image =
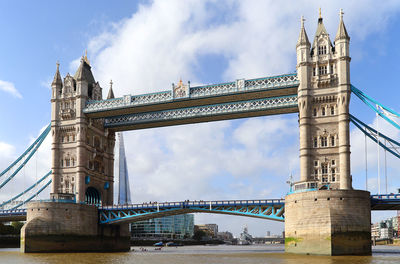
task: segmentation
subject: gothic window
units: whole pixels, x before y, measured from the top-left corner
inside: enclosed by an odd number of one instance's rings
[[[313,116],[317,116],[317,109],[315,107],[313,110]]]
[[[335,164],[335,160],[332,160],[331,163],[333,167]]]
[[[316,136],[314,139],[314,140],[313,144],[315,148],[318,147],[318,140]]]
[[[331,136],[331,146],[335,146],[335,137],[333,136]]]
[[[318,160],[315,160],[314,162],[314,166],[318,166]]]
[[[334,115],[335,113],[335,107],[333,106],[331,106],[331,115]]]
[[[328,182],[328,178],[325,176],[322,177],[322,182]]]
[[[313,69],[313,76],[316,76],[316,71],[317,73],[315,66]]]
[[[314,171],[314,175],[318,175],[318,169],[315,169]]]
[[[72,157],[71,161],[73,168],[75,165],[75,159],[73,158]]]
[[[64,163],[62,158],[61,160],[61,165],[60,163],[61,167],[64,167]]]
[[[75,142],[75,135],[73,133],[72,137],[72,141]]]
[[[320,66],[318,69],[319,71],[319,75],[326,75],[327,73],[327,66],[326,65],[324,66]]]
[[[67,158],[65,160],[65,165],[66,167],[70,167],[70,160],[71,159]]]
[[[326,54],[327,52],[326,46],[318,46],[318,55]]]
[[[325,116],[326,114],[326,112],[325,107],[320,108],[322,109],[322,116]]]
[[[332,175],[331,178],[333,182],[336,181],[336,174],[335,176],[336,171],[335,168],[332,168],[331,171]]]
[[[327,147],[327,137],[326,136],[322,136],[321,139],[321,147]]]
[[[321,167],[321,171],[323,175],[329,174],[328,173],[328,166],[325,162],[325,164],[322,164]]]

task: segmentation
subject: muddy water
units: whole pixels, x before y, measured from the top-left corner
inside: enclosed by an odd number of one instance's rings
[[[250,263],[259,264],[263,263],[282,264],[343,264],[347,263],[362,264],[400,264],[400,247],[386,246],[381,246],[373,247],[373,256],[337,257],[313,256],[303,256],[288,254],[284,254],[284,247],[280,245],[227,246],[223,245],[219,246],[188,246],[176,248],[163,248],[160,252],[151,247],[146,247],[146,252],[137,247],[133,247],[132,251],[124,253],[91,253],[27,254],[19,253],[18,249],[0,249],[0,264],[7,263],[18,264],[22,263],[39,264],[61,264],[78,263],[97,264],[108,263],[123,264],[127,263],[144,264],[196,264],[201,263],[214,264],[246,264]]]

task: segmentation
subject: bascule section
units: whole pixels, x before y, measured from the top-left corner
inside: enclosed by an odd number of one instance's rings
[[[61,199],[74,200],[88,204],[113,204],[113,171],[115,134],[104,127],[101,119],[94,120],[86,117],[83,110],[88,100],[102,100],[102,88],[94,79],[89,61],[86,56],[81,59],[80,65],[74,76],[67,74],[62,81],[59,69],[59,64],[57,64],[57,70],[52,83],[52,118],[51,122],[52,146],[52,176],[53,182],[51,194],[52,199]]]

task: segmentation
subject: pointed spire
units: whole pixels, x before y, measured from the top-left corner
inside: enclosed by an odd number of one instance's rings
[[[60,62],[59,64],[58,60],[56,64],[57,66],[56,72],[52,83],[52,87],[54,85],[61,85],[62,83],[61,74],[60,76],[59,68]]]
[[[301,29],[297,44],[297,46],[302,45],[308,45],[309,47],[310,43],[304,27],[304,22],[305,20],[303,16],[301,16]]]
[[[335,41],[341,39],[351,40],[347,32],[345,25],[343,21],[343,15],[344,13],[342,9],[341,8],[339,13],[340,17],[340,20],[338,29],[336,34]]]
[[[327,35],[328,35],[328,34],[323,23],[323,19],[321,13],[321,8],[319,8],[319,15],[317,31],[316,32],[315,37],[322,35],[322,34]]]
[[[88,83],[95,83],[95,80],[91,71],[91,67],[85,59],[84,55],[83,57],[82,55],[80,65],[74,76],[74,79],[78,81],[86,80]]]
[[[88,60],[87,53],[87,49],[85,49],[85,54],[83,58],[86,63],[90,66],[90,61]]]
[[[113,83],[111,79],[110,84],[110,88],[108,94],[107,99],[114,99],[115,98],[114,95],[112,87]]]

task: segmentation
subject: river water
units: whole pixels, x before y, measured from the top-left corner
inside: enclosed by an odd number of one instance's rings
[[[156,251],[153,247],[145,247],[147,251],[143,251],[138,247],[133,247],[132,251],[124,253],[68,253],[46,254],[20,254],[18,249],[0,249],[0,264],[20,264],[24,263],[35,264],[76,264],[80,263],[91,264],[101,264],[105,263],[122,264],[132,263],[137,264],[227,264],[259,264],[263,263],[280,264],[343,264],[347,263],[358,264],[400,264],[400,247],[392,246],[379,246],[373,247],[373,256],[348,256],[342,257],[308,256],[302,255],[284,254],[284,245],[268,245],[234,246],[221,245],[219,246],[189,246],[174,248],[164,248],[160,251]]]

